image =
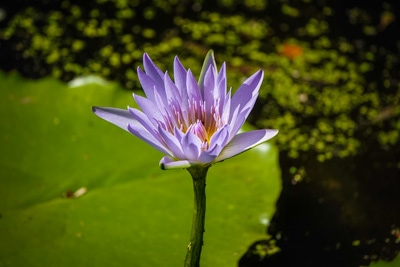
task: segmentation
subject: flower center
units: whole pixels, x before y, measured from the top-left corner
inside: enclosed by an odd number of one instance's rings
[[[187,131],[190,131],[198,137],[202,142],[202,150],[204,150],[208,149],[209,145],[210,138],[208,135],[208,133],[203,123],[199,120],[197,120],[194,124],[190,125]]]
[[[203,149],[207,149],[211,138],[215,132],[219,130],[225,123],[223,122],[219,113],[219,99],[215,99],[213,105],[207,105],[202,99],[201,101],[193,99],[188,101],[186,107],[182,107],[182,103],[171,103],[170,107],[171,109],[167,116],[165,116],[165,125],[170,133],[174,134],[174,129],[175,127],[179,129],[183,132],[191,131],[193,133],[203,142]]]

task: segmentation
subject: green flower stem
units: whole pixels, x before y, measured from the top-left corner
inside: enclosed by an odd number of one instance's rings
[[[199,267],[200,261],[201,252],[203,244],[203,235],[205,230],[204,225],[205,221],[206,203],[206,196],[205,192],[206,182],[206,178],[208,167],[203,167],[195,166],[188,169],[192,177],[193,182],[194,194],[194,206],[192,224],[191,234],[184,265],[186,267]]]

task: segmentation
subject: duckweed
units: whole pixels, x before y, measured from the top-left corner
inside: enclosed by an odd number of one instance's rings
[[[50,75],[66,81],[83,74],[94,74],[101,75],[110,80],[117,80],[128,89],[140,89],[135,70],[141,60],[144,51],[149,53],[159,66],[167,69],[174,55],[179,54],[183,64],[191,67],[192,73],[198,73],[201,67],[200,62],[207,50],[214,49],[220,61],[227,61],[229,86],[236,88],[245,78],[258,69],[264,69],[265,77],[256,106],[250,117],[251,123],[261,128],[276,128],[281,131],[275,140],[282,151],[286,151],[292,157],[299,157],[304,151],[315,150],[318,160],[324,161],[334,157],[346,157],[356,154],[362,147],[361,139],[375,140],[388,150],[399,145],[400,109],[399,55],[384,47],[359,41],[345,35],[333,33],[336,26],[332,18],[336,15],[332,4],[314,0],[302,0],[290,5],[286,2],[254,0],[220,0],[210,4],[200,0],[193,3],[184,3],[174,0],[162,1],[92,0],[84,4],[71,0],[62,0],[57,7],[45,8],[28,7],[15,14],[0,33],[0,41],[5,42],[19,61],[9,68],[18,68],[25,74],[36,77]],[[396,18],[385,4],[384,20],[377,19],[361,8],[351,8],[346,15],[350,24],[366,36],[372,36],[384,30]],[[376,20],[385,25],[377,25]],[[308,9],[311,3],[314,9]]]

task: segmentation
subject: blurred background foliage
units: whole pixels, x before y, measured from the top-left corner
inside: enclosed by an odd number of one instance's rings
[[[335,157],[342,158],[353,155],[363,148],[365,141],[377,142],[382,148],[388,150],[399,146],[400,115],[399,50],[399,34],[393,34],[398,26],[398,4],[393,1],[370,3],[351,1],[344,3],[327,0],[266,1],[256,0],[183,1],[171,0],[164,1],[91,0],[87,1],[64,0],[60,1],[10,1],[3,6],[0,37],[0,68],[6,71],[16,69],[25,76],[35,78],[51,75],[67,82],[77,76],[95,74],[120,83],[129,90],[140,89],[135,68],[140,65],[144,50],[164,69],[170,68],[169,63],[177,53],[185,66],[191,67],[194,73],[198,73],[199,63],[208,49],[214,49],[219,63],[227,62],[230,85],[234,88],[248,75],[260,68],[265,70],[265,79],[256,108],[249,120],[258,127],[276,128],[285,133],[278,136],[276,141],[282,151],[287,151],[290,157],[295,158],[303,151],[315,150],[318,161],[322,161]]]

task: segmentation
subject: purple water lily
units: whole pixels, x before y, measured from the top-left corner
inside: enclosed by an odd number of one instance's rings
[[[189,68],[187,71],[176,56],[174,62],[174,80],[173,82],[167,72],[163,73],[153,62],[147,54],[143,55],[144,72],[138,67],[138,76],[147,98],[134,94],[134,99],[142,111],[130,107],[126,110],[113,108],[99,107],[94,107],[93,112],[98,116],[128,131],[146,142],[166,155],[161,159],[160,164],[163,169],[178,168],[188,168],[194,166],[207,166],[234,156],[243,152],[275,136],[278,130],[264,129],[241,133],[238,133],[247,118],[255,103],[263,77],[263,71],[259,70],[245,81],[231,98],[231,90],[227,91],[226,66],[224,62],[218,72],[213,54],[210,50],[205,59],[198,83]]]

